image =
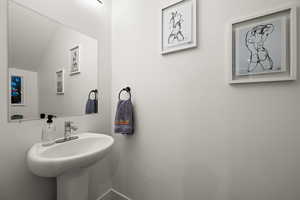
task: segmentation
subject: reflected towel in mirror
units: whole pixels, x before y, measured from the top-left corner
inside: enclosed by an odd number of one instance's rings
[[[89,94],[86,106],[86,114],[91,114],[98,113],[98,105],[97,90],[92,90]],[[94,99],[91,98],[91,94],[94,94]]]

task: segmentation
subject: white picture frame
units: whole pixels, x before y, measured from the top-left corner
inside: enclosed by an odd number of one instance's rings
[[[63,95],[65,91],[64,84],[64,71],[65,70],[61,69],[57,71],[56,72],[56,94],[59,95]]]
[[[162,8],[161,13],[161,54],[163,55],[188,49],[197,47],[197,0],[182,0]]]
[[[242,83],[269,82],[280,81],[292,81],[297,79],[297,67],[298,63],[297,54],[297,7],[290,6],[271,10],[231,21],[229,25],[228,42],[228,80],[229,84]],[[253,51],[254,42],[251,37],[255,37],[255,34],[262,33],[262,26],[266,36],[263,35],[264,40],[256,44],[256,47],[260,46]],[[244,47],[241,46],[241,41],[244,41]],[[248,50],[248,58],[244,55]],[[273,38],[273,42],[266,43]],[[239,39],[240,36],[243,39]],[[247,72],[245,70],[247,66]]]
[[[76,45],[76,46],[70,49],[70,75],[75,75],[80,73],[80,52],[81,54],[80,49],[81,51],[80,45]]]

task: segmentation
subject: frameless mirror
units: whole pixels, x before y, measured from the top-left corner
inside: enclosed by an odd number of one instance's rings
[[[30,120],[43,118],[45,114],[52,114],[56,116],[72,116],[97,113],[98,109],[97,98],[98,72],[97,74],[98,62],[98,44],[97,40],[76,31],[34,11],[14,2],[9,2],[8,15],[8,60],[9,110],[9,121],[20,120]]]

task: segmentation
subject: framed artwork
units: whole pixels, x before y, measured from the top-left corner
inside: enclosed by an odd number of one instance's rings
[[[60,70],[56,72],[56,92],[59,96],[60,95],[64,94],[64,70]]]
[[[229,83],[235,83],[266,82],[281,81],[296,80],[297,60],[297,8],[289,7],[268,12],[234,21],[230,25],[229,42],[230,42],[228,51],[229,53]]]
[[[10,104],[13,106],[23,106],[25,105],[25,101],[24,94],[25,96],[24,89],[24,77],[22,76],[15,75],[11,75],[10,78]]]
[[[73,47],[75,48],[70,49],[70,75],[79,74],[80,72],[80,47],[79,45],[77,46]]]
[[[169,53],[187,49],[197,47],[197,5],[196,0],[181,0],[181,1],[166,7],[162,9],[161,15],[161,54],[167,54]]]

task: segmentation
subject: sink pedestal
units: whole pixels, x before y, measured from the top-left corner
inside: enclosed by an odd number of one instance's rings
[[[88,190],[89,176],[89,172],[88,168],[82,168],[80,169],[72,170],[59,176],[56,178],[57,182],[57,200],[88,200]]]
[[[114,140],[112,137],[103,134],[91,133],[83,133],[78,135],[77,139],[68,141],[63,143],[57,143],[46,147],[39,143],[34,144],[27,153],[27,163],[30,170],[36,175],[49,178],[56,177],[57,183],[57,200],[88,200],[89,174],[89,167],[93,165],[97,162],[103,159],[112,148]]]

